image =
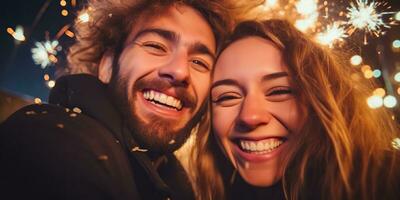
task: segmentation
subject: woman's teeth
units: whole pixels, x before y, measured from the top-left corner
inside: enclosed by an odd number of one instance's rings
[[[143,92],[143,98],[154,103],[159,104],[173,108],[177,110],[183,109],[182,108],[182,102],[178,99],[174,98],[176,97],[169,96],[163,93],[157,92],[153,90],[150,90]]]
[[[271,138],[273,139],[268,139],[256,141],[244,140],[240,140],[239,145],[241,149],[249,153],[261,154],[270,152],[280,146],[284,141],[281,139]]]

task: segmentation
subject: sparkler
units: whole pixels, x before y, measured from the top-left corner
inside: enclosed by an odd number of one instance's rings
[[[366,38],[366,33],[370,33],[378,37],[381,33],[383,28],[391,28],[388,24],[384,22],[383,17],[385,15],[392,14],[395,12],[378,12],[377,9],[380,6],[385,4],[371,0],[373,1],[369,2],[368,0],[357,0],[355,5],[354,2],[350,3],[350,7],[347,8],[348,13],[347,14],[348,22],[351,26],[349,30],[350,35],[356,30],[365,30],[364,43],[365,44],[367,43]]]
[[[35,64],[40,65],[42,69],[43,69],[48,66],[55,64],[57,61],[57,57],[56,59],[57,52],[61,50],[61,46],[57,45],[59,44],[57,40],[53,40],[55,41],[35,42],[35,47],[31,49],[32,55],[33,61],[34,59]]]
[[[344,39],[344,38],[348,37],[344,28],[345,27],[340,27],[339,23],[335,23],[331,25],[328,25],[325,32],[317,34],[317,36],[316,38],[318,42],[324,45],[328,45],[331,49],[332,48],[334,44],[340,41],[343,41]]]

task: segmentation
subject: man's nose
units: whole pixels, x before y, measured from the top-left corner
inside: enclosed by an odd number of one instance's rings
[[[272,117],[272,116],[267,106],[270,106],[264,101],[266,101],[263,97],[263,95],[259,95],[259,97],[249,96],[246,97],[243,102],[240,111],[239,115],[237,117],[235,127],[237,131],[242,132],[247,132],[255,129],[260,126],[265,125],[267,125],[270,121]]]
[[[179,86],[186,86],[189,84],[190,78],[190,72],[188,60],[188,56],[184,53],[179,53],[174,56],[170,61],[165,63],[159,70],[159,76],[165,79],[171,83],[172,85]]]

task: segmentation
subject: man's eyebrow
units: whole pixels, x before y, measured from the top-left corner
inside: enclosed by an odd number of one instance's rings
[[[158,28],[147,28],[149,29],[144,29],[138,32],[134,38],[133,37],[133,41],[134,41],[140,37],[147,34],[155,34],[163,38],[172,42],[176,42],[179,41],[180,37],[179,35],[172,31],[167,30]]]
[[[289,76],[287,72],[278,72],[274,73],[268,74],[264,76],[263,76],[261,80],[264,81],[266,81],[279,78],[284,77],[285,77]]]
[[[232,79],[221,79],[223,80],[219,80],[213,83],[211,87],[211,89],[212,89],[221,85],[228,85],[240,87],[239,83],[236,80]]]
[[[215,61],[216,57],[215,55],[207,46],[200,42],[196,42],[192,44],[191,44],[189,48],[189,54],[205,54],[209,56]]]

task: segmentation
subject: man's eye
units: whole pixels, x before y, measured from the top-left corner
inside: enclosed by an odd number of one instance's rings
[[[206,72],[210,71],[210,65],[206,62],[202,60],[198,59],[195,59],[191,60],[191,61],[193,68],[201,72]]]
[[[166,53],[167,51],[167,49],[163,44],[155,42],[143,42],[141,46],[147,51],[153,54],[160,55],[162,55]]]

